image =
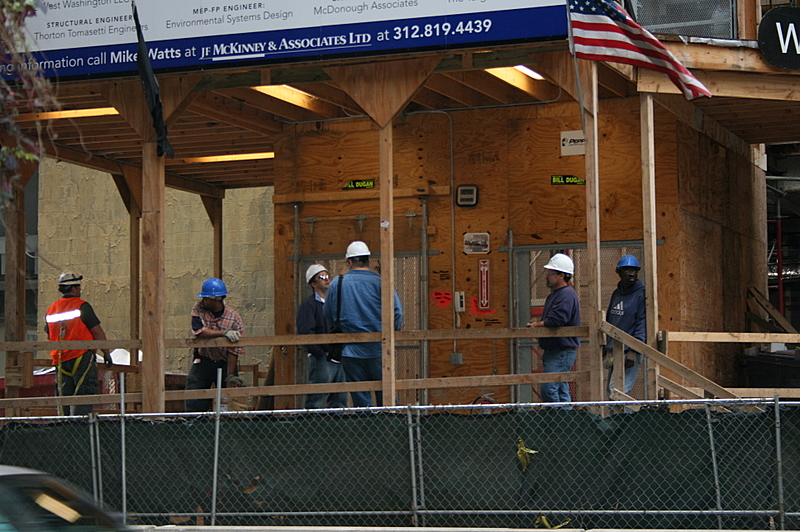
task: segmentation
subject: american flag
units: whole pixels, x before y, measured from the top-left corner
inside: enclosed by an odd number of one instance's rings
[[[613,0],[568,0],[572,41],[576,57],[584,59],[622,63],[658,71],[666,74],[685,96],[689,100],[701,96],[712,96],[707,88],[687,69],[650,33],[639,25]]]

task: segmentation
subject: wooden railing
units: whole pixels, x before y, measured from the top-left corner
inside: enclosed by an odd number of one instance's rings
[[[396,380],[396,390],[407,390],[506,386],[538,384],[544,382],[588,382],[590,378],[589,370],[555,373],[537,373]],[[540,328],[433,330],[398,331],[395,336],[396,342],[418,341],[507,339],[576,336],[585,338],[589,333],[588,327]],[[141,340],[106,340],[102,341],[60,342],[0,342],[0,351],[14,351],[23,353],[23,382],[29,374],[32,380],[33,368],[52,365],[49,358],[33,358],[33,352],[57,349],[127,349],[132,352],[141,349]],[[381,381],[352,383],[276,385],[221,389],[219,393],[225,398],[305,395],[311,393],[365,391],[381,391]],[[15,398],[0,399],[0,409],[43,408],[71,405],[119,403],[123,398],[118,394],[104,394],[97,396]],[[291,346],[308,344],[308,335],[284,335],[264,337],[242,337],[236,346]],[[342,334],[314,335],[314,343],[353,343],[381,341],[381,333],[342,333]],[[191,348],[201,346],[230,346],[229,341],[222,339],[169,339],[165,341],[165,348]],[[165,391],[165,401],[182,401],[188,399],[205,399],[217,397],[217,390]],[[132,373],[138,372],[136,357],[132,356],[133,365],[113,365],[109,371]],[[143,402],[141,392],[125,393],[126,406]]]

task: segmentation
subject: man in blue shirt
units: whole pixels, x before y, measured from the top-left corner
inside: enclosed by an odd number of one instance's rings
[[[638,261],[633,255],[625,255],[619,261],[616,268],[616,272],[620,278],[618,285],[612,294],[606,314],[606,321],[611,324],[646,344],[645,287],[642,281],[637,278],[640,268]],[[641,354],[626,347],[625,352],[624,393],[629,394],[634,385],[641,360]],[[610,368],[608,376],[607,390],[609,397],[613,389],[613,368]],[[609,336],[604,348],[607,353],[613,353],[613,339]]]
[[[369,268],[370,249],[363,241],[350,242],[345,254],[348,270],[347,274],[335,278],[331,283],[323,310],[324,316],[345,333],[378,332],[382,330],[381,311],[381,276]],[[345,344],[342,353],[342,364],[347,382],[382,381],[382,347],[380,342]],[[353,404],[357,407],[373,406],[370,391],[352,392]],[[400,330],[402,326],[402,309],[399,297],[395,291],[394,296],[394,322],[395,330]],[[376,392],[376,405],[382,406],[382,392]]]
[[[574,289],[569,283],[574,272],[574,264],[571,258],[563,254],[559,253],[554,255],[544,267],[547,271],[545,275],[546,285],[552,292],[546,299],[541,321],[529,322],[528,327],[555,327],[580,326],[581,322],[579,299]],[[539,337],[539,345],[543,350],[542,360],[544,372],[570,372],[575,362],[580,341],[580,337]],[[541,398],[543,402],[571,402],[568,382],[542,383],[541,388]]]

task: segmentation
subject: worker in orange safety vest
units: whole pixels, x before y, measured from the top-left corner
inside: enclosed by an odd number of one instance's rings
[[[65,271],[59,276],[58,288],[63,297],[50,306],[46,314],[45,329],[51,341],[77,341],[106,340],[106,336],[92,307],[89,303],[81,299],[81,282],[83,277],[71,271]],[[90,395],[99,393],[98,373],[94,350],[76,349],[59,349],[51,351],[51,357],[56,370],[56,390],[58,396]],[[59,408],[59,415],[86,415],[93,411],[93,405],[74,405]],[[107,368],[114,364],[109,349],[103,349],[104,359]]]

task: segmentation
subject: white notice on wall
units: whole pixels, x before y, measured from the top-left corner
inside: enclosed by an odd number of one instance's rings
[[[578,130],[574,131],[561,131],[561,156],[585,155],[585,136],[583,130]]]

